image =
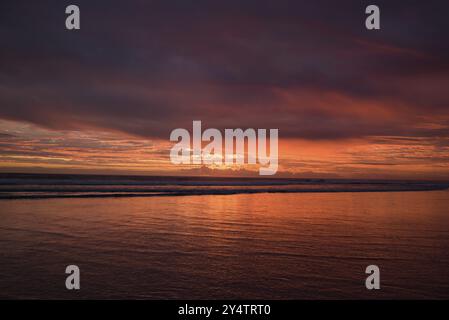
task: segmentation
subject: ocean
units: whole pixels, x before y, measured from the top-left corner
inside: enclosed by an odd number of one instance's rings
[[[111,177],[101,176],[1,174],[0,182],[0,298],[65,299],[374,299],[449,299],[449,195],[448,184],[435,182],[383,181],[353,180],[145,177]],[[77,265],[81,273],[81,290],[70,291],[65,288],[65,267],[72,264]],[[365,285],[367,265],[376,265],[380,268],[381,290],[367,290]]]

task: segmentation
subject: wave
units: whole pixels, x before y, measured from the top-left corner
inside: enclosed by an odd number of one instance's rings
[[[240,187],[242,188],[228,187],[186,188],[175,188],[171,189],[165,188],[157,188],[150,190],[144,189],[135,189],[131,190],[123,189],[113,190],[109,188],[101,189],[99,188],[87,190],[39,190],[39,191],[27,189],[23,190],[2,190],[0,193],[0,199],[38,199],[61,198],[108,198],[131,197],[152,197],[177,196],[225,195],[246,194],[273,193],[304,193],[345,192],[394,192],[417,191],[425,191],[444,190],[449,187],[446,185],[390,185],[386,186],[372,185],[343,186],[327,185],[301,186],[282,188],[284,187]]]
[[[350,179],[294,179],[264,178],[227,178],[205,177],[161,177],[66,175],[16,174],[0,174],[0,199],[37,199],[60,198],[87,198],[110,197],[145,197],[215,195],[270,193],[340,192],[382,192],[443,190],[449,187],[448,182],[372,180]]]

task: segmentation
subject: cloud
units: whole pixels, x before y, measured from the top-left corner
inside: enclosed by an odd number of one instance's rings
[[[5,170],[27,167],[37,170],[76,170],[86,172],[132,171],[144,174],[180,171],[168,165],[169,135],[174,128],[191,128],[193,120],[201,120],[204,128],[278,128],[282,143],[292,143],[280,151],[280,173],[286,176],[415,176],[420,177],[447,176],[449,129],[449,45],[447,38],[449,4],[445,1],[433,1],[431,5],[421,1],[376,1],[381,9],[381,31],[367,31],[364,26],[364,9],[370,2],[344,1],[336,9],[334,1],[249,0],[205,1],[114,1],[78,0],[81,11],[81,30],[74,32],[65,30],[65,2],[57,0],[28,1],[6,0],[0,2],[0,36],[2,40],[0,55],[0,118],[9,121],[0,121],[0,157]],[[181,172],[203,174],[217,174],[215,169],[194,167]],[[246,168],[219,171],[225,174],[252,175],[253,171]]]
[[[359,1],[344,2],[336,12],[333,2],[279,1],[202,1],[188,4],[182,1],[122,2],[78,1],[82,14],[82,29],[72,33],[64,29],[64,3],[57,1],[42,1],[35,3],[20,1],[3,1],[1,22],[2,50],[0,54],[0,118],[25,121],[56,129],[92,129],[118,131],[150,138],[168,138],[169,132],[176,127],[189,127],[192,120],[200,119],[209,126],[219,128],[234,127],[279,128],[282,137],[314,139],[342,139],[375,135],[418,136],[448,136],[449,106],[449,49],[445,33],[449,23],[444,14],[449,9],[446,1],[437,1],[431,5],[416,1],[405,4],[379,1],[382,12],[382,29],[378,32],[368,32],[363,26],[363,7]],[[419,127],[423,117],[430,115],[440,129]]]

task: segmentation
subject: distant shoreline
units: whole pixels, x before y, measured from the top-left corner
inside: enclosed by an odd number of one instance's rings
[[[429,179],[393,179],[371,178],[367,179],[359,178],[346,178],[292,177],[279,177],[275,176],[267,177],[253,176],[255,177],[247,176],[238,177],[236,176],[209,176],[169,175],[132,175],[110,174],[74,174],[52,173],[20,173],[0,172],[0,185],[11,179],[36,179],[43,180],[47,179],[54,180],[70,180],[77,179],[80,181],[99,180],[108,181],[124,181],[128,180],[136,182],[139,181],[203,181],[245,181],[252,182],[256,181],[260,182],[262,181],[271,182],[275,181],[282,182],[319,182],[348,183],[367,183],[365,182],[386,184],[389,183],[440,183],[449,185],[449,180]]]

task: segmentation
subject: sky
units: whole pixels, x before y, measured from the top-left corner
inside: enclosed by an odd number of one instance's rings
[[[84,1],[38,1],[2,0],[0,6],[0,172],[32,172],[171,175],[253,175],[257,171],[251,166],[222,166],[174,165],[170,163],[170,132],[176,128],[192,129],[192,120],[201,120],[204,128],[279,128],[279,177],[313,177],[423,179],[447,179],[449,175],[449,26],[449,1],[375,1],[381,12],[381,30],[365,29],[365,9],[372,1],[287,1],[278,0],[156,1]],[[71,31],[65,29],[65,6],[77,4],[81,12],[81,30]]]

